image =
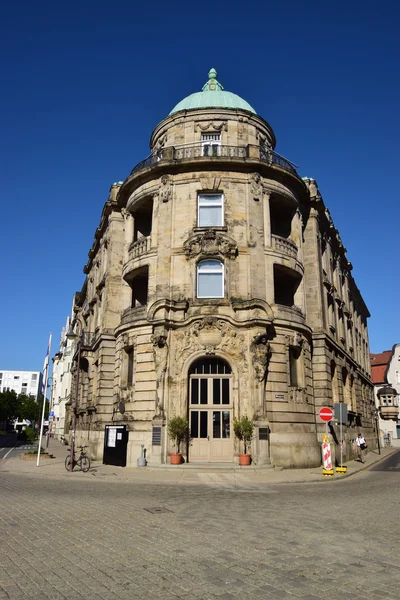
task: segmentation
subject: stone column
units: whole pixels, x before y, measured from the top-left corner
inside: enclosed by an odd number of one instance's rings
[[[152,249],[156,249],[158,245],[158,229],[159,207],[159,194],[157,193],[153,195],[152,225],[151,230],[151,239],[150,241]]]
[[[306,302],[308,322],[311,327],[319,328],[323,326],[324,321],[323,317],[324,305],[323,300],[324,288],[322,278],[322,263],[321,250],[319,242],[319,221],[317,208],[311,207],[307,225],[304,232],[305,242],[303,249],[304,257]]]
[[[263,208],[264,230],[264,243],[265,247],[271,247],[271,232],[270,209],[270,199],[271,193],[269,190],[265,190],[263,196]]]
[[[134,229],[134,216],[125,209],[122,213],[124,218],[124,263],[128,262],[129,252],[129,248],[133,241]]]

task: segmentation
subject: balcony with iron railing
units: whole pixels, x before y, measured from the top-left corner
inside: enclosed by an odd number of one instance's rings
[[[205,162],[210,161],[241,161],[245,162],[249,160],[253,162],[258,160],[262,163],[282,169],[298,177],[295,164],[273,151],[256,145],[239,146],[225,145],[206,146],[203,144],[194,144],[176,147],[171,146],[152,154],[144,160],[137,164],[131,172],[131,176],[146,168],[160,166],[166,163],[185,161],[197,160]]]

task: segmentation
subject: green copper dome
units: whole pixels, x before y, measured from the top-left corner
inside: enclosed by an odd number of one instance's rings
[[[179,111],[206,108],[214,108],[218,107],[223,108],[240,109],[248,111],[256,114],[256,112],[244,99],[233,93],[224,90],[223,86],[217,81],[217,73],[215,69],[210,69],[208,76],[208,81],[203,87],[201,92],[194,93],[185,98],[178,103],[169,114],[173,114]]]

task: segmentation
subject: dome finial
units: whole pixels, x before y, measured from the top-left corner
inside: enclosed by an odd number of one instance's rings
[[[211,68],[208,74],[208,80],[204,86],[203,85],[202,91],[211,91],[209,92],[219,91],[224,89],[222,85],[217,81],[217,75],[218,75],[217,71],[213,68]]]

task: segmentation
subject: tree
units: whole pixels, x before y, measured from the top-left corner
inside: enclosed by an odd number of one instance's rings
[[[248,416],[244,416],[239,419],[235,417],[233,424],[234,432],[238,439],[243,442],[244,446],[244,454],[247,454],[247,448],[251,441],[253,436],[254,426],[254,422],[246,417]]]
[[[21,403],[20,412],[19,416],[23,419],[31,421],[35,421],[40,420],[39,409],[39,405],[35,397],[21,394],[19,397]]]
[[[8,425],[12,423],[13,421],[19,417],[21,403],[19,398],[14,391],[7,391],[0,394],[0,422]]]
[[[176,444],[177,448],[177,454],[180,454],[180,449],[181,443],[188,437],[189,431],[189,425],[187,419],[178,416],[171,418],[168,422],[168,432],[171,439]]]

